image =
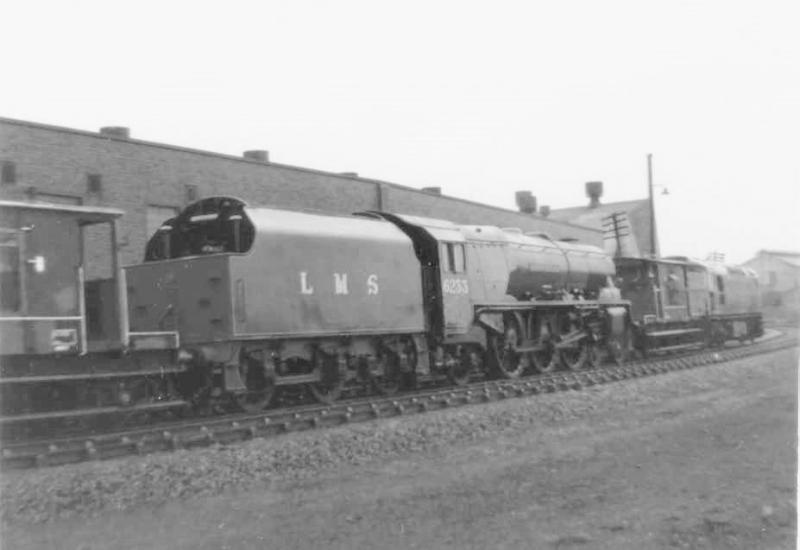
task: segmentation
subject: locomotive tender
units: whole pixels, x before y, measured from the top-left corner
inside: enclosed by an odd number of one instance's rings
[[[532,370],[547,371],[561,364],[575,369],[596,358],[598,349],[610,348],[617,359],[622,359],[628,328],[628,307],[613,284],[614,264],[601,249],[488,226],[461,226],[445,221],[371,211],[348,217],[250,207],[232,197],[212,197],[192,204],[177,217],[165,223],[148,244],[145,263],[126,268],[131,329],[138,331],[177,331],[181,337],[181,357],[195,377],[192,392],[197,397],[228,393],[247,411],[266,407],[278,387],[307,384],[320,401],[334,400],[348,385],[369,383],[385,394],[421,379],[447,377],[455,384],[465,384],[471,375],[492,373],[514,378]]]

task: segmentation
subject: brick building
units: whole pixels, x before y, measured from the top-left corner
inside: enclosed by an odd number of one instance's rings
[[[127,128],[107,127],[96,133],[10,119],[0,118],[0,198],[115,207],[125,210],[119,238],[124,263],[141,262],[146,240],[160,224],[189,202],[209,195],[233,195],[253,204],[295,209],[311,209],[345,214],[363,210],[380,210],[446,219],[459,223],[477,223],[520,228],[524,231],[546,232],[554,238],[574,238],[602,247],[602,231],[596,227],[586,227],[555,218],[545,218],[521,203],[519,212],[442,195],[437,187],[419,190],[388,182],[360,177],[353,173],[333,173],[272,162],[266,151],[249,151],[239,157],[132,139]],[[90,238],[92,250],[105,248],[100,235]]]
[[[762,292],[762,303],[767,307],[782,307],[797,311],[800,307],[800,252],[768,250],[759,250],[754,258],[742,264],[752,269],[759,275],[759,280]]]

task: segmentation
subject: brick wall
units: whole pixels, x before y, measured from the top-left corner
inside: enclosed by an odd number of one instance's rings
[[[14,163],[14,183],[0,183],[0,198],[16,200],[34,198],[47,201],[79,201],[86,205],[114,206],[125,211],[119,236],[124,264],[140,262],[147,239],[147,205],[181,208],[189,201],[189,189],[199,198],[214,195],[234,195],[254,205],[268,205],[293,209],[313,209],[341,213],[375,209],[447,219],[457,222],[519,227],[527,231],[546,231],[555,238],[570,237],[602,247],[601,233],[597,230],[444,196],[437,196],[391,183],[272,163],[268,163],[131,139],[114,138],[99,134],[0,118],[0,162]],[[102,191],[90,192],[89,179],[91,173],[96,184],[99,175]]]

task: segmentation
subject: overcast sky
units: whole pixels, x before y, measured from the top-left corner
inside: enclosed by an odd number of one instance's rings
[[[584,181],[603,180],[606,202],[646,197],[646,153],[654,154],[655,183],[665,185],[671,194],[656,196],[662,252],[704,257],[711,249],[726,253],[729,260],[745,261],[759,248],[800,249],[800,2],[648,1],[435,2],[425,1],[148,2],[22,1],[4,3],[0,50],[4,78],[0,90],[0,115],[88,130],[107,125],[131,126],[132,137],[238,155],[245,149],[268,149],[273,161],[325,170],[346,171],[415,187],[439,185],[446,194],[514,209],[514,190],[531,189],[541,203],[561,208],[585,203]]]

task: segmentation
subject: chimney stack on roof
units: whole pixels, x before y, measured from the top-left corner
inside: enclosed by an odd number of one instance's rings
[[[129,139],[130,135],[130,130],[128,127],[118,126],[107,126],[100,128],[100,134],[108,137],[120,139]]]
[[[551,209],[549,205],[542,205],[539,210],[540,215],[543,217],[547,217],[550,215]]]
[[[266,150],[249,150],[243,152],[243,158],[259,162],[265,163],[269,163],[269,152]]]
[[[537,207],[537,201],[536,197],[532,195],[531,191],[518,191],[515,193],[516,203],[521,213],[532,214],[536,213]]]
[[[442,193],[442,188],[438,186],[432,186],[430,187],[424,187],[420,190],[423,192],[434,195],[441,195]]]
[[[594,209],[600,205],[600,198],[603,194],[603,183],[600,181],[592,181],[585,184],[586,191],[586,195],[590,198],[590,202],[589,207]]]

